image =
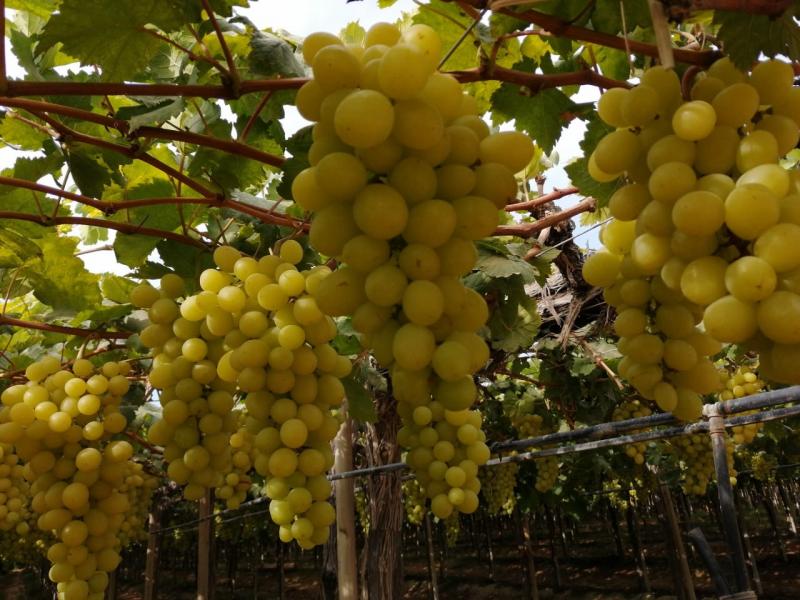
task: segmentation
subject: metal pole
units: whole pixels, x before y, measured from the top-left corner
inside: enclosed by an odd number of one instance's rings
[[[751,590],[744,551],[738,524],[733,492],[731,484],[727,461],[725,423],[720,407],[720,402],[704,406],[704,414],[708,417],[717,485],[721,518],[725,536],[733,563],[737,592],[745,592]]]
[[[726,581],[722,573],[722,569],[713,552],[705,536],[700,528],[696,527],[688,532],[687,536],[693,544],[708,570],[717,596],[727,596],[731,593]]]

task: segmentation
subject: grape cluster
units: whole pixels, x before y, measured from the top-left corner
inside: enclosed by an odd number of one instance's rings
[[[150,382],[162,391],[163,419],[154,423],[149,432],[151,442],[165,446],[164,455],[169,462],[168,475],[183,486],[186,498],[197,499],[209,488],[215,488],[231,507],[239,505],[250,483],[246,474],[251,468],[266,480],[263,491],[270,499],[269,511],[283,542],[295,541],[305,549],[325,542],[336,512],[327,501],[332,490],[325,474],[334,464],[330,443],[341,425],[333,412],[344,400],[344,388],[340,378],[349,374],[352,364],[328,343],[336,336],[335,322],[321,311],[315,298],[331,270],[324,266],[298,271],[304,250],[296,240],[285,240],[275,252],[256,260],[227,245],[214,251],[215,268],[206,269],[199,277],[200,291],[177,304],[178,286],[159,292],[138,288],[133,292],[143,297],[146,290],[152,302],[137,302],[148,307],[152,324],[142,332],[143,342],[155,348]],[[150,343],[147,334],[150,327],[162,328],[157,345]]]
[[[542,434],[542,428],[543,420],[542,416],[535,414],[517,414],[512,419],[512,425],[513,427],[521,438],[529,438],[536,437]]]
[[[357,486],[354,493],[354,500],[356,512],[358,516],[360,526],[364,535],[367,535],[370,529],[371,519],[366,493],[366,489],[362,486]]]
[[[724,388],[722,392],[718,394],[718,399],[723,401],[742,397],[760,392],[765,388],[765,384],[749,365],[739,365],[732,374],[723,370],[721,377]],[[751,443],[764,425],[763,423],[753,423],[745,425],[737,425],[732,428],[732,439],[737,448]]]
[[[775,477],[775,471],[778,465],[778,461],[776,457],[763,451],[752,454],[750,461],[750,466],[754,478],[762,482],[766,482],[773,481]]]
[[[800,135],[800,89],[793,88],[793,66],[776,60],[759,63],[749,74],[737,70],[728,59],[718,60],[693,84],[690,101],[682,100],[680,83],[674,72],[658,66],[645,71],[637,88],[608,90],[598,102],[599,117],[616,129],[601,139],[589,160],[589,173],[598,181],[624,180],[609,202],[613,218],[600,236],[606,249],[589,257],[582,268],[587,283],[603,287],[606,301],[618,310],[614,326],[623,358],[618,370],[645,397],[684,420],[696,420],[702,409],[701,395],[719,391],[721,381],[710,359],[726,343],[740,344],[759,353],[763,376],[784,383],[800,383],[800,255],[800,178],[780,165],[779,159],[796,146]]]
[[[710,435],[703,433],[683,436],[668,443],[669,447],[678,460],[681,471],[681,484],[683,491],[687,494],[701,496],[706,494],[708,483],[715,480],[715,470]],[[734,445],[726,432],[725,436],[727,461],[731,485],[736,485],[736,479],[737,473],[734,467]]]
[[[620,421],[648,416],[652,414],[652,410],[637,399],[632,399],[624,402],[616,407],[612,414],[612,421]],[[646,443],[642,442],[625,445],[624,450],[626,455],[633,460],[636,465],[642,465],[645,461],[645,454],[647,447]]]
[[[535,463],[537,468],[536,478],[534,486],[537,491],[541,493],[545,493],[553,489],[558,479],[560,472],[560,464],[557,456],[546,457],[535,459]]]
[[[133,447],[128,441],[111,438],[124,430],[128,422],[119,410],[122,396],[128,392],[130,364],[125,362],[106,362],[97,371],[90,361],[80,358],[72,364],[71,370],[63,367],[58,358],[47,356],[31,364],[25,371],[27,382],[6,388],[0,397],[0,438],[11,482],[21,475],[28,487],[21,483],[7,488],[25,492],[30,499],[28,507],[17,497],[7,495],[5,521],[16,521],[15,530],[19,536],[28,535],[30,526],[22,517],[24,510],[29,512],[47,547],[46,554],[52,565],[48,574],[64,600],[102,600],[108,580],[108,574],[118,566],[122,545],[142,532],[144,521],[130,507],[139,500],[147,505],[156,480],[142,476],[143,466],[132,461]]]
[[[472,513],[478,506],[478,467],[490,457],[478,412],[469,410],[478,395],[472,375],[489,360],[488,346],[476,333],[488,320],[488,308],[482,296],[459,280],[472,270],[478,256],[474,242],[492,234],[499,222],[498,212],[517,192],[515,173],[526,167],[534,155],[534,145],[526,135],[515,132],[491,133],[478,114],[476,103],[453,77],[436,71],[442,44],[435,30],[425,25],[412,25],[403,33],[391,24],[379,23],[368,29],[363,47],[348,46],[332,34],[316,33],[305,38],[302,51],[314,75],[297,93],[296,106],[303,117],[315,122],[308,167],[294,178],[291,192],[297,205],[313,214],[309,237],[312,246],[341,264],[314,294],[320,309],[330,316],[352,316],[352,325],[380,365],[388,369],[403,425],[397,438],[408,451],[404,457],[431,501],[431,509],[437,517],[445,519],[455,510]]]
[[[482,483],[481,492],[487,503],[487,510],[490,515],[512,514],[516,505],[516,496],[515,491],[517,474],[519,470],[519,464],[514,461],[488,467],[480,467],[480,479]]]
[[[402,483],[403,502],[407,521],[411,524],[417,526],[421,525],[424,519],[427,510],[426,505],[426,498],[424,492],[416,479],[410,479]]]

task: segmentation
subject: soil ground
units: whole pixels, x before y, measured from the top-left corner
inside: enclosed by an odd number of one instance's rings
[[[629,545],[623,558],[616,556],[613,538],[605,530],[585,531],[566,545],[568,557],[560,543],[557,548],[564,590],[557,592],[553,591],[554,573],[548,540],[538,540],[534,547],[534,557],[541,600],[665,600],[674,598],[673,580],[658,529],[645,529],[645,549],[652,591],[650,595],[642,594],[634,560]],[[437,552],[440,598],[444,600],[516,600],[526,597],[524,562],[510,532],[500,533],[494,541],[493,570],[488,559],[487,548],[468,539],[443,553]],[[800,538],[783,531],[786,562],[782,558],[774,535],[766,531],[752,540],[763,587],[759,599],[778,600],[800,600]],[[256,590],[251,568],[242,569],[233,582],[222,575],[228,570],[224,558],[217,563],[217,583],[215,600],[279,599],[279,583],[277,565],[268,559],[256,573]],[[285,563],[284,596],[287,600],[317,600],[320,596],[319,567],[311,553],[295,558],[290,556]],[[429,600],[429,570],[424,546],[407,543],[404,558],[405,590],[402,600]],[[15,571],[0,576],[0,600],[47,600],[48,596],[32,571]],[[194,572],[170,568],[160,570],[158,599],[187,600],[194,598]],[[122,574],[117,596],[118,600],[142,600],[142,572],[131,570]],[[714,597],[709,577],[698,560],[689,557],[698,600]],[[712,538],[712,546],[724,565],[724,544]]]

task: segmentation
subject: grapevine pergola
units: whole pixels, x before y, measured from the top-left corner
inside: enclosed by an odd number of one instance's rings
[[[233,10],[247,0],[177,0],[166,4],[124,0],[116,8],[97,0],[87,10],[82,0],[0,0],[0,21],[27,76],[23,81],[7,77],[5,53],[0,52],[0,140],[12,149],[41,151],[0,174],[0,285],[6,289],[0,314],[0,388],[23,398],[23,385],[39,384],[33,375],[57,351],[62,369],[110,356],[109,378],[124,373],[135,390],[123,404],[132,426],[112,433],[146,457],[132,461],[156,478],[178,468],[162,410],[147,414],[146,405],[155,398],[165,407],[175,395],[158,330],[188,318],[204,293],[214,294],[224,287],[244,297],[245,279],[262,263],[252,257],[290,264],[301,285],[291,298],[313,297],[308,284],[316,268],[362,288],[360,276],[347,274],[348,261],[307,242],[319,211],[305,208],[292,185],[318,161],[310,159],[316,132],[310,125],[289,136],[283,129],[284,106],[301,105],[295,94],[316,81],[299,61],[302,43],[286,32],[260,29]],[[394,597],[400,570],[393,567],[400,524],[401,471],[410,468],[420,478],[412,457],[400,462],[400,446],[429,453],[441,464],[450,512],[465,501],[468,480],[477,480],[478,464],[488,469],[607,448],[643,448],[646,442],[709,433],[723,530],[734,565],[735,587],[745,598],[751,589],[729,476],[725,429],[797,417],[798,406],[774,407],[798,401],[798,387],[777,390],[706,405],[703,420],[682,424],[656,397],[655,402],[667,412],[609,422],[609,407],[627,401],[633,390],[623,381],[626,351],[602,351],[612,309],[599,322],[587,302],[611,286],[579,273],[584,258],[573,243],[572,218],[580,217],[595,228],[613,221],[607,215],[619,174],[604,172],[593,162],[597,146],[616,130],[639,135],[641,126],[612,126],[592,104],[581,104],[571,98],[581,85],[622,93],[637,87],[630,80],[655,64],[676,69],[683,101],[693,98],[693,84],[724,55],[746,72],[762,55],[788,57],[795,75],[800,75],[800,31],[796,4],[788,0],[741,2],[738,0],[528,3],[519,0],[430,0],[409,20],[442,36],[440,70],[472,92],[478,121],[488,114],[495,126],[514,120],[535,157],[520,172],[505,165],[517,194],[493,211],[502,215],[483,235],[464,236],[478,262],[462,277],[487,318],[463,330],[478,339],[483,365],[463,372],[483,399],[459,456],[476,470],[469,477],[448,463],[457,453],[428,451],[417,436],[407,445],[399,417],[436,433],[434,422],[451,425],[442,415],[416,418],[403,413],[402,387],[381,361],[377,344],[353,324],[355,308],[317,310],[339,328],[324,342],[348,368],[325,371],[346,396],[344,425],[323,442],[333,448],[326,478],[334,483],[339,522],[339,597],[354,599],[356,590],[353,478],[384,474],[370,481],[373,519],[380,505],[396,503],[370,533],[365,584],[374,597]],[[202,484],[198,519],[162,528],[158,510],[151,511],[144,597],[153,599],[159,533],[199,524],[198,599],[214,592],[210,548],[213,535],[214,485]],[[566,167],[572,184],[545,192],[545,172],[564,127],[576,119],[587,122],[583,156]],[[572,303],[564,316],[553,307],[556,341],[540,336],[536,296],[545,298],[552,261],[566,280]],[[162,280],[160,291],[125,277],[89,274],[79,257],[115,231],[111,249],[139,280]],[[233,352],[249,336],[228,338],[207,328],[208,343],[219,337],[230,345],[227,354],[207,355],[213,369],[207,394],[228,367],[235,382],[228,411],[259,386],[237,387]],[[265,331],[287,317],[278,303],[256,298]],[[551,421],[525,435],[516,419],[533,405]],[[528,517],[520,522],[529,558],[530,597],[536,597]],[[342,32],[340,42],[359,47],[367,32],[356,24]],[[153,308],[160,300],[136,300],[151,293],[170,305],[162,319]],[[385,236],[387,252],[396,260],[398,233]],[[353,439],[369,467],[353,467]],[[474,458],[465,448],[485,443],[485,459]],[[301,540],[291,527],[281,524],[281,540]],[[402,323],[408,313],[404,301],[390,303]],[[429,563],[433,572],[430,516],[426,516]],[[81,71],[63,75],[56,67],[80,63]],[[714,566],[701,538],[697,546],[713,572]],[[202,282],[216,276],[221,284],[211,293]],[[554,202],[577,196],[569,208],[557,209]],[[324,419],[339,399],[321,403]],[[481,419],[491,422],[490,438],[480,430]],[[236,320],[246,301],[223,318]],[[3,430],[15,442],[14,420]],[[170,295],[176,279],[188,288]],[[294,265],[315,264],[299,276]],[[279,441],[294,451],[305,443]],[[270,472],[263,464],[243,471]],[[209,346],[201,339],[200,363]],[[465,165],[471,176],[478,158]],[[232,424],[207,425],[210,432]],[[480,483],[472,490],[476,508]]]

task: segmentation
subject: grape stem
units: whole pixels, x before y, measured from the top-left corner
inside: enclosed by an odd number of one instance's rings
[[[239,85],[241,80],[230,49],[224,36],[209,0],[201,0],[204,9],[218,39],[227,64],[227,74],[223,72],[223,77],[228,85],[233,96],[237,97],[239,93]]]
[[[632,52],[658,58],[658,48],[653,45],[633,40],[627,40],[612,34],[605,33],[574,25],[557,17],[533,10],[516,11],[499,5],[495,8],[492,3],[488,3],[489,7],[494,12],[533,24],[556,36],[618,49],[625,51],[627,47]],[[720,57],[720,53],[713,51],[696,51],[681,49],[675,49],[674,54],[677,62],[707,66]],[[484,8],[487,4],[487,0],[459,0],[459,5],[467,4],[479,9]]]
[[[537,234],[542,230],[570,219],[576,215],[586,212],[593,212],[596,207],[596,201],[593,197],[588,197],[571,208],[565,210],[545,217],[534,222],[510,226],[500,226],[495,230],[494,234],[499,236],[510,235],[524,238],[528,238]]]
[[[172,240],[182,244],[205,249],[210,247],[201,240],[170,231],[144,227],[130,223],[123,223],[107,220],[94,218],[70,216],[42,216],[34,214],[9,211],[0,211],[0,219],[7,219],[31,222],[44,227],[56,225],[83,225],[99,227],[116,230],[122,233],[143,235]]]
[[[527,201],[509,204],[505,206],[505,211],[510,212],[531,210],[548,203],[567,196],[579,193],[578,187],[568,187],[561,189],[555,189],[549,193]]]
[[[119,339],[125,339],[131,336],[131,332],[88,329],[64,326],[40,322],[30,321],[13,318],[5,315],[0,315],[0,326],[5,325],[15,327],[38,330],[90,338],[97,338],[110,340]]]

